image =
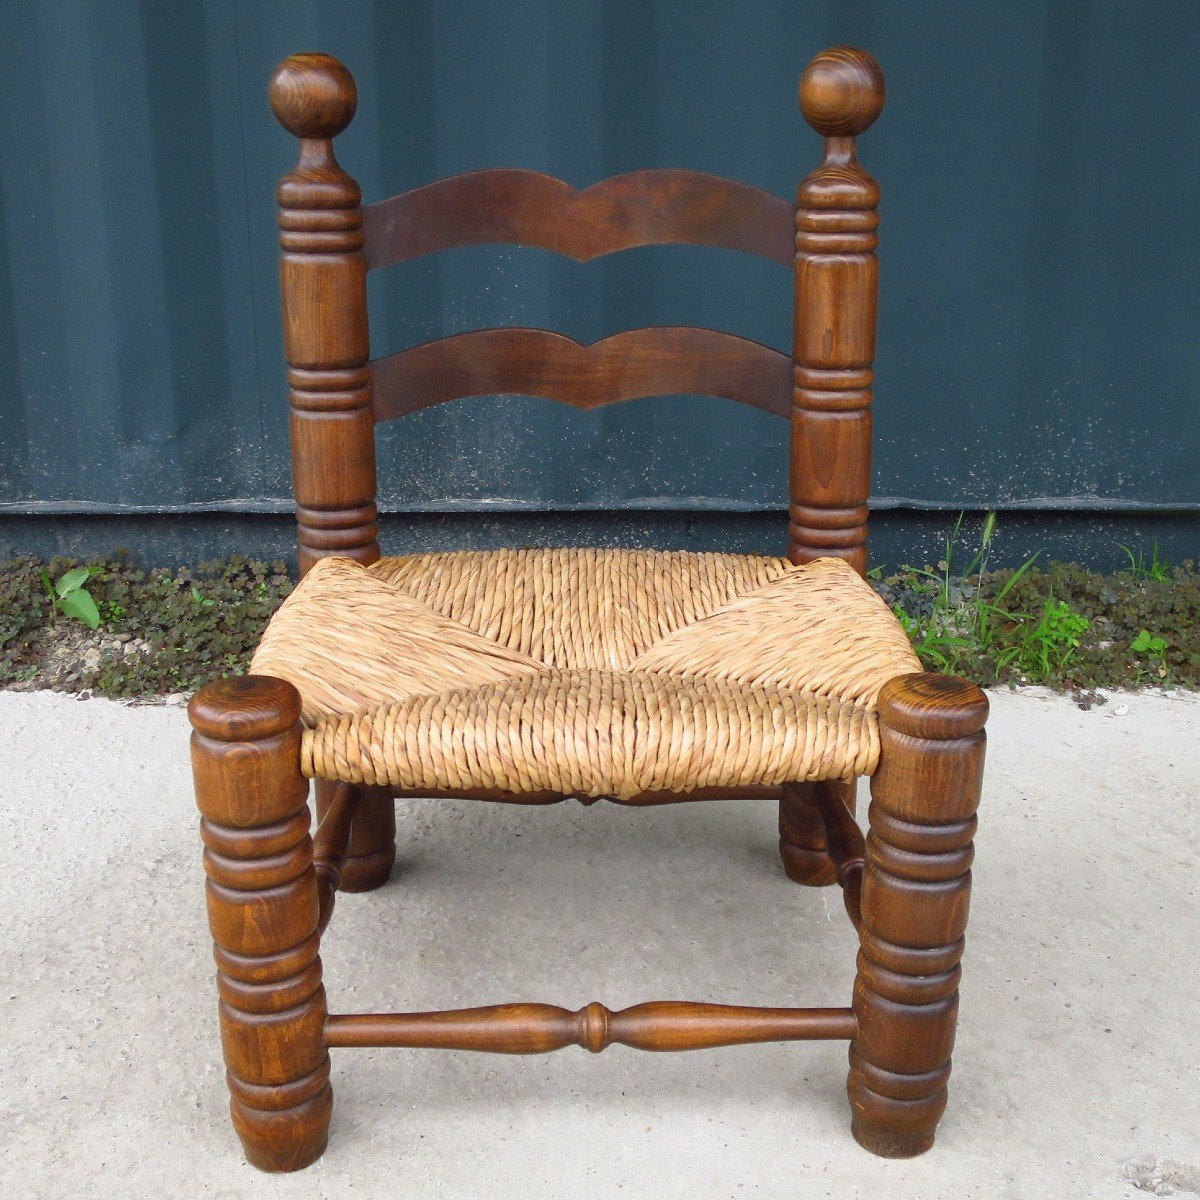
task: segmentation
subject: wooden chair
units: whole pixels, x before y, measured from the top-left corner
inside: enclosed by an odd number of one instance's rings
[[[296,54],[276,69],[269,94],[278,121],[301,141],[298,166],[279,184],[283,306],[302,582],[271,623],[249,675],[208,685],[189,706],[232,1117],[250,1162],[268,1171],[301,1169],[324,1151],[331,1110],[330,1047],[397,1046],[531,1053],[578,1045],[595,1052],[614,1042],[649,1050],[687,1050],[772,1040],[849,1039],[853,1135],[878,1155],[912,1156],[929,1148],[947,1097],[988,701],[972,683],[922,672],[899,625],[861,576],[866,567],[879,187],[857,160],[855,139],[881,113],[885,84],[875,59],[857,49],[831,49],[815,58],[800,81],[801,111],[824,140],[823,161],[800,185],[796,205],[740,184],[684,170],[645,170],[580,191],[529,171],[487,170],[456,176],[364,208],[331,143],[355,115],[356,89],[348,69],[328,55]],[[612,1013],[596,1002],[576,1011],[531,1002],[443,1012],[349,1015],[328,1013],[318,950],[337,890],[367,891],[387,881],[395,856],[394,796],[459,796],[524,804],[602,797],[636,805],[742,796],[778,799],[781,854],[789,877],[805,885],[839,884],[862,943],[852,1004],[829,1009],[760,1008],[659,1000]],[[583,408],[663,393],[713,394],[767,410],[791,422],[791,505],[786,558],[626,551],[531,550],[381,558],[376,536],[374,424],[453,398],[492,393],[544,396]],[[791,357],[734,336],[693,328],[634,329],[586,347],[540,329],[493,329],[449,337],[375,361],[368,355],[366,272],[449,247],[488,242],[543,246],[583,261],[636,245],[685,242],[734,248],[794,267],[794,343]],[[853,816],[855,777],[871,777],[870,832],[864,841]],[[309,779],[316,778],[317,831],[310,840]]]

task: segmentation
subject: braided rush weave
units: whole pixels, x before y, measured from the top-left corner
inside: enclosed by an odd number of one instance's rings
[[[764,785],[871,774],[879,757],[874,702],[885,681],[921,668],[902,629],[874,591],[844,562],[830,557],[797,568],[783,559],[706,553],[581,549],[526,549],[388,557],[366,568],[340,557],[320,560],[272,619],[252,663],[252,672],[289,679],[304,699],[303,769],[309,776],[418,790],[546,791],[627,799],[642,792]]]

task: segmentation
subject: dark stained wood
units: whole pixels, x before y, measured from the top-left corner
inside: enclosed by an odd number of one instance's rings
[[[719,246],[790,265],[793,253],[793,210],[790,202],[745,184],[694,171],[671,169],[643,170],[610,178],[580,191],[555,178],[523,169],[486,169],[446,178],[364,208],[364,232],[368,270],[454,247],[479,244],[511,244],[539,247],[585,262],[616,251],[651,244],[678,243]]]
[[[297,517],[301,576],[318,558],[337,554],[368,564],[378,559],[375,448],[367,363],[369,352],[360,188],[336,161],[331,140],[353,119],[357,98],[354,81],[342,63],[324,54],[293,55],[276,69],[269,88],[272,108],[281,125],[301,140],[299,163],[278,185],[283,323],[290,392],[293,482]]]
[[[662,327],[628,330],[585,347],[564,335],[540,329],[504,328],[467,332],[417,346],[372,362],[375,415],[380,422],[461,397],[507,394],[542,396],[586,410],[639,397],[678,394],[712,395],[729,399],[787,418],[791,411],[791,361],[778,351],[735,335],[693,327]]]
[[[785,786],[780,800],[778,820],[780,856],[788,879],[805,886],[828,886],[837,882],[836,869],[827,851],[825,828],[817,798],[819,791],[835,792],[853,815],[856,802],[854,782],[832,780],[791,784]]]
[[[823,137],[854,137],[861,134],[875,122],[883,108],[886,92],[883,73],[874,57],[862,50],[848,47],[834,47],[820,53],[810,63],[801,77],[799,90],[801,107],[806,120]]]
[[[852,1009],[778,1009],[668,1001],[642,1003],[614,1013],[596,1002],[574,1012],[547,1004],[509,1004],[469,1009],[419,1013],[329,1015],[325,1026],[328,1047],[401,1047],[451,1049],[514,1054],[544,1053],[575,1045],[596,1053],[616,1043],[648,1051],[670,1052],[774,1041],[854,1038],[858,1026]]]
[[[382,787],[334,784],[327,781],[316,781],[316,802],[318,819],[323,819],[339,787],[351,786],[353,790],[353,816],[348,843],[340,866],[338,889],[347,892],[365,892],[374,890],[387,882],[391,875],[396,855],[395,837],[396,829],[394,800],[390,789]]]
[[[323,932],[331,918],[337,893],[342,881],[342,872],[350,837],[351,827],[357,805],[358,795],[353,785],[316,780],[318,827],[313,837],[313,859],[318,885],[319,932]]]
[[[860,1029],[851,1046],[848,1090],[852,1106],[854,1135],[869,1151],[891,1157],[909,1157],[929,1149],[946,1102],[970,891],[970,869],[984,761],[987,698],[967,681],[932,675],[911,675],[894,680],[884,687],[879,702],[881,757],[873,782],[861,899],[860,953],[853,1002]]]
[[[339,877],[334,887],[338,886],[342,864],[349,844],[350,830],[359,799],[358,791],[354,784],[321,780],[316,780],[316,805],[318,824],[313,836],[314,864],[319,876],[323,870]]]
[[[784,790],[776,785],[734,788],[707,788],[684,792],[657,791],[645,792],[626,799],[609,796],[600,797],[569,795],[545,791],[540,792],[512,793],[489,789],[474,789],[443,791],[391,789],[395,798],[413,799],[462,799],[525,805],[547,805],[575,800],[586,806],[602,801],[633,807],[643,807],[700,801],[758,799],[778,800]]]
[[[838,882],[845,887],[845,873],[861,868],[865,859],[865,840],[854,816],[854,800],[852,781],[831,781],[838,785],[815,790],[815,800],[823,825],[828,856],[835,869]]]
[[[273,113],[280,124],[298,139],[331,139],[343,131],[353,119],[357,106],[357,89],[351,72],[334,56],[318,53],[298,53],[290,56],[276,67],[269,85],[269,100]]]
[[[328,1059],[323,1036],[326,1009],[319,952],[319,898],[309,829],[308,782],[300,775],[300,696],[290,684],[277,679],[249,676],[210,684],[190,701],[193,769],[205,851],[208,914],[218,971],[219,1015],[233,1121],[249,1162],[267,1171],[291,1171],[308,1165],[324,1151],[332,1105]]]
[[[883,75],[873,57],[859,50],[835,49],[818,56],[805,72],[800,89],[801,110],[809,124],[826,138],[823,163],[801,183],[797,196],[795,257],[794,376],[791,452],[791,495],[788,556],[797,564],[828,555],[843,558],[864,574],[867,566],[867,505],[871,480],[871,403],[877,303],[878,185],[857,161],[855,139],[877,118],[884,101]]]
[[[814,798],[824,830],[824,838],[829,859],[834,869],[835,879],[843,891],[844,904],[856,930],[861,927],[861,884],[865,863],[865,841],[854,815],[854,792],[850,783],[816,790]]]

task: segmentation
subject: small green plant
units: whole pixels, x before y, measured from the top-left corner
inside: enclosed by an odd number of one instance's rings
[[[969,638],[941,631],[933,621],[924,623],[908,614],[901,604],[892,608],[895,615],[911,642],[914,650],[923,663],[947,674],[955,670],[964,652],[970,651],[972,644]]]
[[[197,587],[193,585],[190,590],[192,599],[195,603],[203,608],[211,608],[215,602],[210,598],[206,598],[202,595]],[[259,593],[260,597],[265,594],[265,585],[260,583],[259,587],[260,589]]]
[[[1158,635],[1152,635],[1147,629],[1143,628],[1131,643],[1130,648],[1132,652],[1144,655],[1153,663],[1159,676],[1164,678],[1167,673],[1166,660],[1166,652],[1169,644],[1166,638]]]
[[[991,600],[979,598],[977,627],[979,643],[986,653],[993,650],[1003,630],[1023,620],[1022,615],[1010,612],[1004,606],[1004,602],[1021,579],[1033,566],[1039,556],[1040,550],[1026,560],[1003,584]]]
[[[1007,648],[999,657],[1001,667],[1012,665],[1029,679],[1040,682],[1050,680],[1064,670],[1079,647],[1083,636],[1090,629],[1091,621],[1066,603],[1048,596],[1037,616],[1018,614],[1013,615],[1022,619],[1016,644]]]
[[[937,582],[939,588],[935,603],[943,608],[954,602],[954,578],[968,581],[974,576],[986,570],[992,540],[996,526],[997,515],[994,510],[987,514],[980,536],[980,547],[966,567],[960,571],[954,571],[954,559],[965,515],[960,512],[953,528],[946,538],[944,545],[944,555],[937,565],[939,571],[917,570],[919,574]]]
[[[82,567],[68,570],[53,584],[46,568],[40,570],[41,579],[48,596],[52,611],[77,620],[95,630],[101,623],[100,613],[94,599],[84,586],[91,577],[101,570],[96,567]]]
[[[928,597],[927,616],[915,617],[900,606],[894,608],[915,650],[925,664],[940,671],[976,674],[983,658],[1002,653],[1002,645],[1011,640],[1011,631],[1030,619],[1023,614],[1010,612],[1004,605],[1008,594],[1034,565],[1040,552],[1033,555],[1012,573],[994,595],[988,598],[983,586],[998,518],[994,511],[987,514],[982,528],[978,548],[962,570],[955,567],[964,515],[960,514],[944,545],[944,555],[936,570],[912,569],[913,591]]]
[[[1136,579],[1143,579],[1161,583],[1169,580],[1170,574],[1168,565],[1160,559],[1158,540],[1153,543],[1150,561],[1147,563],[1144,551],[1140,550],[1136,554],[1126,545],[1118,545],[1129,560],[1129,574]]]

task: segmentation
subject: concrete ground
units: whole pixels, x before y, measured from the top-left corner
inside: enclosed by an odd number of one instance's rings
[[[1200,755],[1200,699],[1126,696],[1088,712],[1040,693],[996,694],[951,1101],[933,1152],[907,1163],[877,1160],[849,1137],[843,1043],[760,1046],[685,1055],[645,1055],[618,1046],[595,1058],[575,1049],[532,1059],[418,1051],[334,1051],[335,1112],[329,1153],[300,1176],[269,1178],[244,1165],[226,1117],[182,709],[0,692],[0,880],[4,938],[0,972],[0,1197],[689,1197],[1113,1197],[1200,1192]],[[773,806],[753,803],[683,805],[639,812],[605,805],[527,810],[480,804],[423,802],[401,805],[400,866],[386,890],[341,899],[323,951],[331,1007],[339,1011],[465,1006],[516,998],[617,1007],[652,997],[815,1005],[848,1003],[856,942],[836,894],[790,886],[776,860]]]

